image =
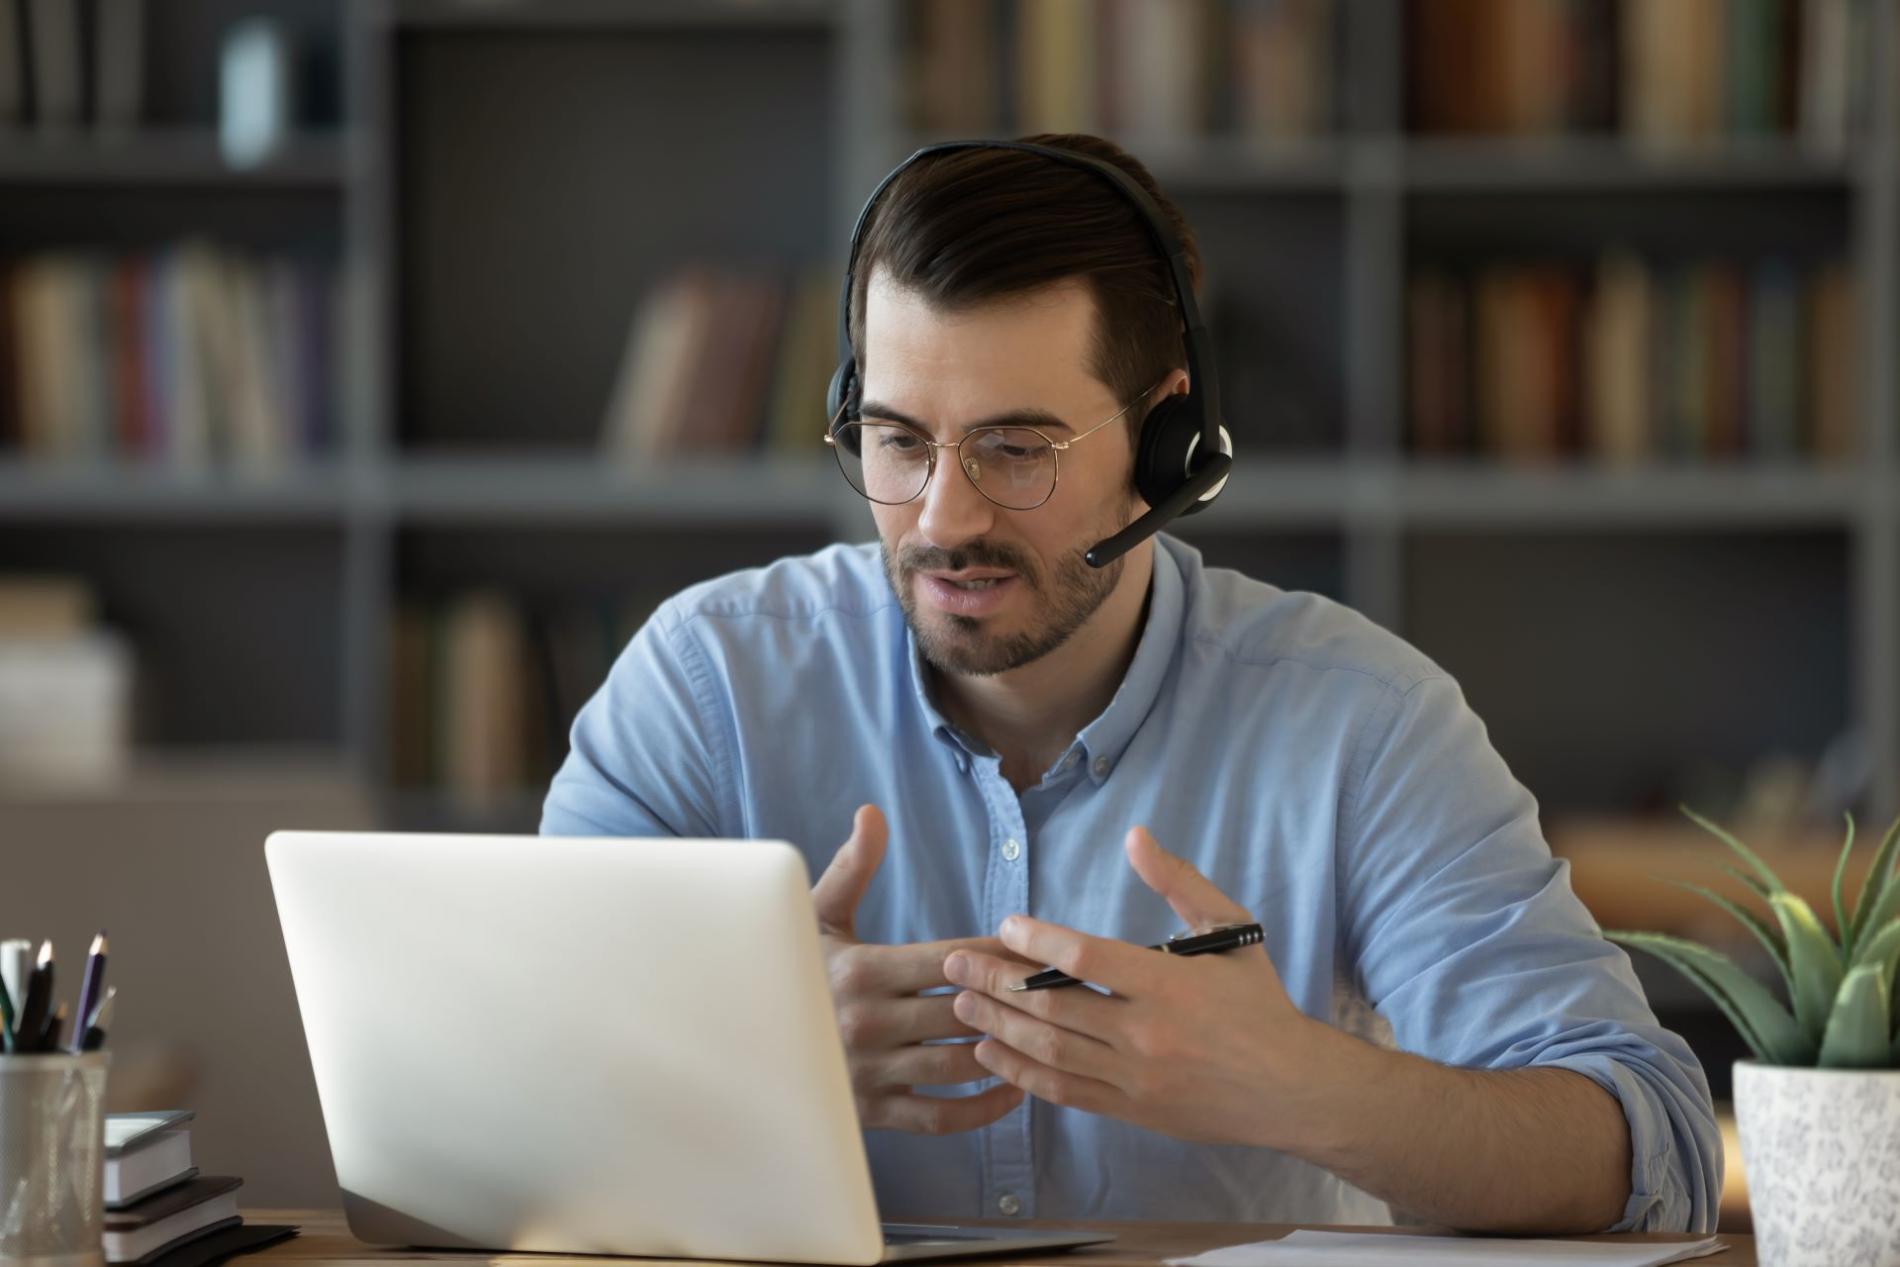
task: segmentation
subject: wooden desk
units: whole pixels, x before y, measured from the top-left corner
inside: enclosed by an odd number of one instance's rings
[[[411,1260],[559,1267],[567,1263],[596,1265],[627,1260],[528,1254],[505,1254],[377,1248],[362,1244],[349,1236],[339,1210],[244,1210],[247,1223],[291,1223],[302,1227],[301,1235],[235,1261],[245,1263],[299,1264],[303,1267],[336,1264],[366,1265]],[[1296,1229],[1293,1225],[1100,1221],[1084,1224],[1112,1231],[1118,1236],[1113,1243],[1040,1256],[970,1260],[982,1267],[1009,1267],[1013,1264],[1070,1264],[1074,1267],[1153,1267],[1162,1260],[1222,1246],[1276,1238]],[[1694,1262],[1716,1267],[1756,1267],[1752,1237],[1724,1234],[1727,1252]],[[1025,1228],[1054,1225],[1052,1221],[991,1219],[971,1219],[970,1223],[1003,1224]],[[1697,1239],[1683,1236],[1645,1235],[1625,1237],[1593,1237],[1584,1239],[1658,1241]],[[1380,1228],[1351,1230],[1424,1232],[1429,1230]],[[681,1267],[704,1267],[699,1261],[689,1261]],[[643,1259],[635,1261],[655,1264],[672,1260]]]

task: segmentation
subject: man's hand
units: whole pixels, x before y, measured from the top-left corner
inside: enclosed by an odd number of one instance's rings
[[[989,1036],[973,1050],[983,1067],[1039,1099],[1121,1119],[1186,1140],[1264,1145],[1274,1139],[1273,1110],[1299,1089],[1302,1064],[1316,1025],[1293,1005],[1263,947],[1181,958],[1017,915],[1003,921],[1001,939],[1010,952],[1112,990],[1108,997],[1080,985],[1020,993],[1007,989],[1031,973],[981,950],[958,951],[945,964],[949,978],[967,988],[956,996],[955,1015]],[[1144,828],[1130,830],[1124,846],[1134,870],[1190,928],[1253,919],[1182,858],[1166,853]]]
[[[951,1098],[914,1094],[913,1086],[962,1084],[990,1078],[968,1042],[925,1044],[926,1039],[967,1038],[977,1033],[953,1015],[954,994],[919,997],[920,990],[949,985],[943,967],[947,954],[962,949],[982,954],[985,960],[1019,970],[1027,967],[994,938],[972,938],[893,946],[859,943],[854,930],[855,912],[884,855],[888,829],[879,809],[865,804],[854,815],[852,833],[812,889],[823,948],[861,1125],[868,1129],[897,1129],[925,1133],[948,1133],[976,1129],[998,1119],[1022,1102],[1023,1090],[1004,1082],[973,1095]]]

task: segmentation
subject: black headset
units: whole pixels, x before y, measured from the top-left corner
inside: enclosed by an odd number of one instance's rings
[[[1031,142],[995,140],[961,140],[922,146],[884,177],[868,198],[853,229],[839,308],[838,333],[840,361],[827,390],[826,415],[834,429],[845,421],[840,409],[857,385],[855,362],[849,336],[849,319],[856,254],[870,213],[887,186],[904,169],[926,155],[960,149],[1009,149],[1038,154],[1101,176],[1126,197],[1141,214],[1170,270],[1183,321],[1183,337],[1190,391],[1168,395],[1146,414],[1136,445],[1133,482],[1150,509],[1114,536],[1092,546],[1084,556],[1091,567],[1104,567],[1179,516],[1203,510],[1224,487],[1233,465],[1231,438],[1221,420],[1218,384],[1204,326],[1193,294],[1185,254],[1167,220],[1144,189],[1122,169],[1087,154]]]

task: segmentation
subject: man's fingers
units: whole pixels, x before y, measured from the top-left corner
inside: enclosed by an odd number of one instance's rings
[[[889,829],[877,806],[867,804],[859,807],[854,816],[851,835],[835,854],[813,888],[812,896],[820,926],[829,932],[852,937],[856,910],[884,855]]]
[[[1114,939],[1098,937],[1022,915],[1011,915],[1001,925],[1005,941],[1019,957],[1053,967],[1073,977],[1108,987],[1118,995],[1137,996],[1140,992],[1129,987],[1148,981],[1161,957],[1141,947]]]
[[[891,1048],[926,1040],[974,1036],[978,1032],[957,1019],[954,1013],[954,993],[916,998],[872,999],[845,1001],[838,1007],[838,1022],[841,1036],[848,1050],[860,1052],[878,1048]]]
[[[1222,924],[1252,922],[1253,916],[1231,899],[1187,860],[1163,849],[1145,827],[1136,826],[1129,831],[1124,842],[1125,852],[1132,867],[1147,886],[1164,898],[1177,916],[1190,930]]]
[[[853,1063],[852,1082],[861,1090],[923,1086],[951,1086],[985,1080],[993,1075],[973,1056],[974,1043],[936,1043],[909,1045],[884,1053],[861,1057]]]
[[[852,995],[909,995],[950,984],[944,973],[944,962],[952,952],[961,949],[975,950],[1035,970],[1044,966],[1020,959],[997,938],[992,936],[951,939],[933,942],[886,946],[868,944],[851,948],[848,962],[835,970],[843,975],[843,982],[834,982],[834,987]]]
[[[894,1129],[930,1134],[947,1134],[977,1129],[999,1119],[1018,1105],[1025,1095],[1021,1089],[1007,1083],[1000,1083],[982,1092],[964,1097],[945,1098],[900,1094],[874,1097],[861,1113],[861,1125],[868,1129]]]

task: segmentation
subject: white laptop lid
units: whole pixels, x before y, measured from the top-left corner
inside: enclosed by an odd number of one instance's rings
[[[350,1231],[372,1242],[544,1251],[873,1264],[883,1252],[874,1196],[818,944],[807,871],[800,853],[783,842],[275,832],[266,854]]]

